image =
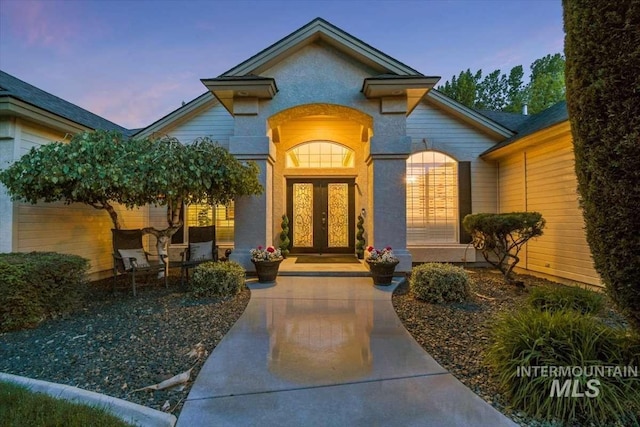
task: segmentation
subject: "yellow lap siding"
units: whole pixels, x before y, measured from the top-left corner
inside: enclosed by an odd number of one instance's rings
[[[543,139],[535,134],[525,138],[513,145],[522,144],[522,150],[514,152],[499,159],[499,202],[500,212],[508,212],[522,210],[541,212],[547,222],[544,235],[529,242],[522,252],[520,267],[533,271],[592,284],[601,285],[601,280],[594,268],[589,248],[586,241],[582,214],[578,202],[577,183],[575,175],[573,147],[568,123],[557,125],[559,130],[554,138]]]

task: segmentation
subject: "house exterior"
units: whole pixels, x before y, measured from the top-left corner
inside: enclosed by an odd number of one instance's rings
[[[426,76],[321,19],[316,19],[218,77],[202,79],[207,92],[133,135],[137,137],[171,135],[188,144],[200,136],[211,136],[239,159],[257,162],[265,192],[259,197],[241,197],[231,206],[190,206],[186,208],[187,227],[200,221],[215,222],[221,243],[234,248],[232,258],[251,271],[249,248],[277,243],[282,214],[289,215],[292,253],[354,253],[356,216],[363,215],[367,245],[391,246],[401,261],[396,271],[409,272],[413,263],[426,261],[465,262],[481,261],[460,223],[468,213],[540,210],[547,219],[547,233],[535,242],[529,242],[523,266],[530,271],[598,285],[582,229],[582,218],[578,208],[569,126],[564,105],[532,117],[471,110],[432,89],[440,77]],[[12,219],[1,227],[3,251],[56,250],[90,256],[95,273],[110,267],[108,215],[82,207],[13,204],[5,194],[0,194],[0,213]],[[8,164],[33,144],[60,138],[74,129],[51,125],[4,107],[4,92],[0,92],[0,160]],[[165,226],[164,210],[150,207],[124,212],[125,229],[152,225]],[[116,125],[108,122],[80,122],[76,116],[76,131]],[[36,104],[42,113],[73,121],[56,108]],[[71,242],[84,238],[87,246],[81,251]],[[69,227],[62,233],[55,233],[58,220]],[[29,104],[29,97],[6,96]],[[14,77],[1,74],[0,86]],[[183,244],[185,234],[179,233],[174,243]],[[547,171],[552,170],[563,179],[556,179]],[[554,195],[545,202],[544,194]]]

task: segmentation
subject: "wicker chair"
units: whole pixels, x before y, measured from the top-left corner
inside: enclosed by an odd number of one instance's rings
[[[118,274],[126,274],[131,276],[131,280],[133,295],[137,296],[136,287],[136,276],[141,274],[165,272],[164,277],[165,287],[168,287],[168,280],[166,272],[166,265],[163,257],[156,261],[149,261],[150,254],[144,251],[142,240],[143,235],[142,230],[138,229],[125,230],[119,229],[112,229],[113,253],[113,261],[114,259],[113,272],[114,277],[113,286],[115,290],[116,281]]]
[[[188,282],[189,278],[189,269],[194,268],[202,263],[210,261],[218,261],[218,247],[216,244],[216,239],[215,226],[204,226],[200,227],[188,227],[188,235],[189,247],[182,253],[181,272],[181,286],[184,287],[185,275]],[[209,242],[211,246],[209,248]]]

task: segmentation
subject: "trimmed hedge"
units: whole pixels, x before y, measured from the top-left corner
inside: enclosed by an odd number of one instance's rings
[[[432,303],[457,302],[463,302],[469,297],[470,291],[469,279],[466,271],[462,268],[454,266],[450,264],[430,263],[424,263],[413,268],[410,280],[410,289],[415,297]]]
[[[206,297],[229,296],[238,294],[245,287],[245,271],[239,263],[231,261],[225,262],[208,262],[201,264],[195,268],[193,276],[189,284],[190,290],[195,297]]]
[[[622,330],[608,327],[592,316],[583,315],[573,310],[551,312],[528,308],[515,313],[504,313],[492,326],[490,342],[486,355],[487,361],[496,373],[501,386],[511,400],[511,405],[533,416],[549,420],[560,420],[570,425],[577,423],[604,425],[637,425],[640,408],[640,378],[607,376],[560,377],[541,374],[523,374],[522,367],[581,367],[606,366],[627,367],[640,365],[640,340],[636,337],[631,337]],[[600,382],[598,395],[594,397],[551,396],[554,380],[558,380],[561,387],[566,380],[580,380],[579,392],[592,392],[587,386],[587,381],[596,379]]]
[[[640,191],[640,149],[640,4],[635,0],[588,0],[574,1],[564,0],[567,105],[573,137],[576,172],[581,205],[585,221],[586,237],[592,253],[595,268],[600,275],[612,299],[635,327],[640,331]]]
[[[573,286],[565,286],[559,285],[552,288],[548,288],[536,287],[531,290],[528,298],[528,302],[532,307],[542,311],[548,311],[553,312],[565,310],[573,310],[583,314],[596,314],[601,311],[604,305],[604,300],[603,295],[593,291]]]
[[[81,307],[86,290],[86,274],[89,268],[89,261],[79,256],[49,252],[32,252],[30,253],[16,253],[0,254],[0,331],[6,331],[35,326],[46,318],[67,314]]]

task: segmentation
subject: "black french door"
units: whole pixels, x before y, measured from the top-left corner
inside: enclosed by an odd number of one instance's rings
[[[287,180],[287,214],[290,220],[291,253],[355,253],[355,180],[351,178],[296,178]]]

